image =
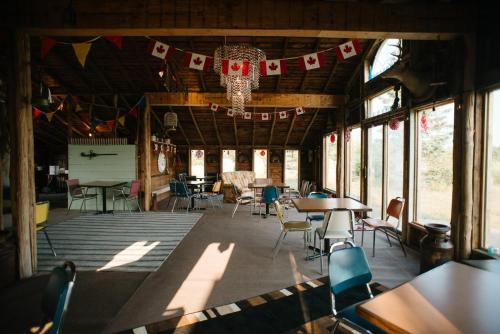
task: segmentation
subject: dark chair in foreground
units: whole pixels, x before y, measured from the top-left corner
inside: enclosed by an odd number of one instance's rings
[[[49,333],[54,334],[62,333],[61,329],[63,325],[65,314],[67,310],[73,288],[76,278],[76,271],[74,263],[70,261],[66,261],[62,266],[55,267],[52,272],[42,298],[41,307],[45,317],[45,322],[49,321],[53,322]]]
[[[355,310],[356,304],[347,307],[339,311],[336,310],[335,297],[343,292],[356,287],[366,287],[369,298],[374,298],[369,285],[372,277],[365,254],[362,248],[354,245],[351,241],[337,242],[331,246],[328,262],[329,266],[329,273],[330,287],[332,306],[332,312],[337,320],[331,333],[335,333],[341,324],[348,326],[353,322],[357,328],[358,326],[367,333],[385,333],[367,321],[357,315]],[[344,246],[345,248],[334,250],[340,246]]]
[[[140,192],[140,180],[133,180],[130,187],[126,187],[116,188],[113,189],[113,214],[115,210],[115,202],[118,201],[123,200],[124,204],[123,205],[123,210],[125,210],[125,204],[127,207],[129,212],[131,212],[131,208],[129,204],[130,201],[136,202],[139,210],[141,213],[142,211],[139,198]]]
[[[66,214],[68,214],[74,201],[77,200],[81,200],[82,202],[80,209],[80,212],[84,208],[84,212],[86,212],[86,201],[95,199],[96,203],[96,213],[98,209],[97,197],[99,196],[96,194],[88,194],[88,187],[81,187],[78,179],[71,179],[66,181],[69,195],[70,195],[71,199],[68,209]]]
[[[37,231],[43,231],[45,235],[47,241],[49,245],[54,256],[57,256],[50,239],[47,233],[45,224],[48,220],[48,219],[50,204],[48,201],[43,201],[45,202],[40,202],[36,203],[35,212],[35,217],[36,227]]]

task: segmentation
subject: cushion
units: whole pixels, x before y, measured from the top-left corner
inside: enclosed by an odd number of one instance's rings
[[[309,222],[305,221],[289,221],[284,223],[284,227],[289,230],[292,229],[306,229],[311,227],[311,225]]]

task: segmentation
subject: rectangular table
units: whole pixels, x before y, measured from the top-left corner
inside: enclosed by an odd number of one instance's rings
[[[106,192],[107,188],[112,188],[120,186],[127,184],[127,182],[119,181],[92,181],[80,185],[81,187],[94,188],[101,188],[102,190],[102,210],[105,214],[107,212],[106,201],[107,203],[106,196]],[[97,212],[97,207],[96,210]]]
[[[336,210],[348,209],[357,212],[367,212],[372,210],[371,208],[362,203],[357,201],[350,198],[328,198],[324,199],[312,198],[301,198],[299,199],[292,199],[292,201],[298,211],[302,213],[306,212],[326,212]]]
[[[357,306],[356,311],[360,316],[387,332],[396,333],[499,333],[500,325],[500,313],[498,307],[500,299],[500,280],[497,274],[455,262],[449,262],[418,276],[412,280],[398,287]]]

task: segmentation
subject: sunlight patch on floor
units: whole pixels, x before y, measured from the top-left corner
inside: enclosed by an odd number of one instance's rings
[[[98,269],[97,271],[101,271],[121,266],[138,261],[139,260],[158,245],[160,244],[160,241],[156,241],[147,246],[148,241],[138,241],[127,247],[127,248],[113,256],[113,259],[104,266]]]

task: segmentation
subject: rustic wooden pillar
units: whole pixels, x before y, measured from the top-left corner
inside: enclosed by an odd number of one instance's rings
[[[29,36],[19,30],[15,35],[13,55],[13,86],[10,92],[13,103],[9,105],[11,132],[11,172],[10,177],[12,208],[12,221],[17,234],[18,246],[19,276],[25,278],[32,276],[36,271],[36,228],[34,220],[35,209],[34,162],[33,121],[32,122],[31,91],[30,48]]]
[[[144,210],[149,212],[151,204],[151,193],[152,189],[151,180],[151,115],[151,107],[149,102],[149,98],[145,96],[146,102],[144,110],[142,114],[142,124],[141,149],[142,153],[141,156],[142,164],[141,162],[142,170],[142,181],[144,193]]]
[[[343,106],[338,114],[337,121],[337,134],[338,132],[337,141],[337,164],[336,169],[337,173],[336,188],[336,197],[340,198],[345,197],[345,109]]]

